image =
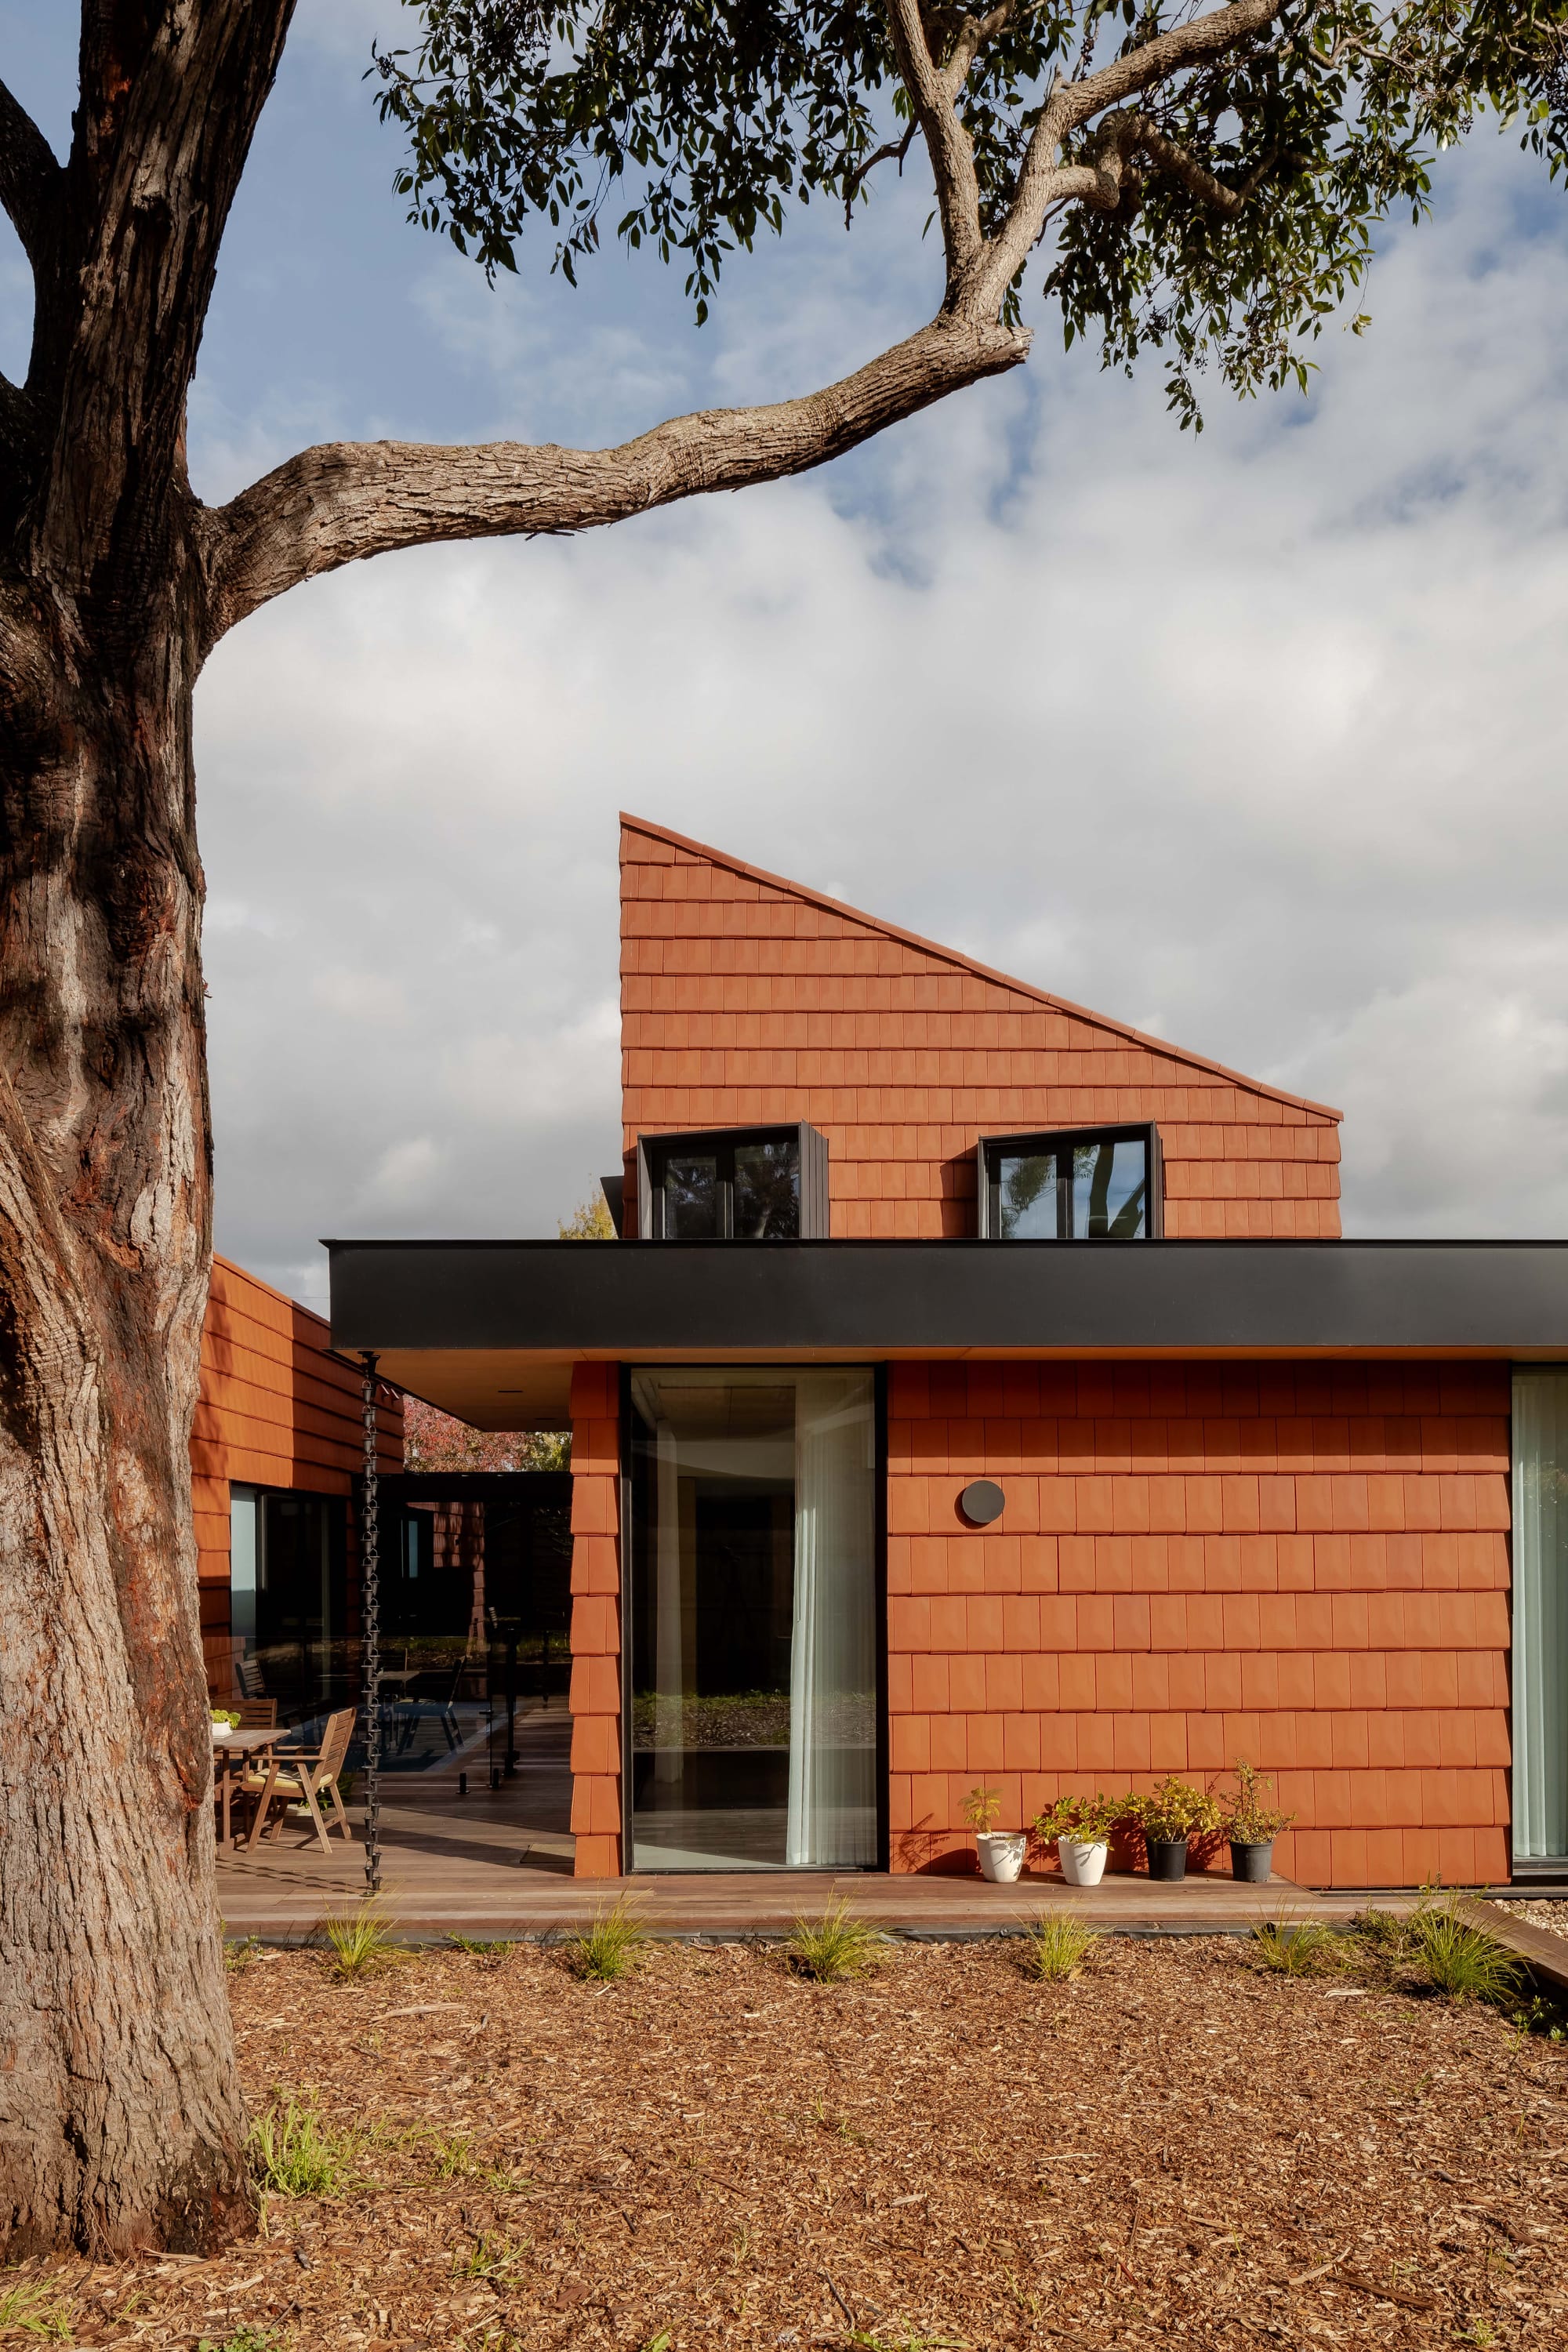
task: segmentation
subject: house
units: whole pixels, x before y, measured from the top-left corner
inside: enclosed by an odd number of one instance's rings
[[[1145,1787],[1168,1771],[1205,1781],[1242,1756],[1273,1775],[1292,1822],[1276,1864],[1299,1881],[1340,1886],[1498,1882],[1568,1860],[1568,1245],[1548,1243],[1380,1243],[1339,1238],[1339,1116],[657,825],[622,820],[623,1160],[606,1186],[623,1239],[597,1249],[552,1242],[331,1243],[332,1345],[376,1355],[382,1375],[481,1427],[573,1429],[572,1804],[577,1873],[808,1866],[916,1871],[973,1867],[962,1801],[977,1782],[997,1788],[1015,1824],[1068,1789]]]
[[[358,1692],[357,1513],[352,1502],[363,1460],[362,1369],[331,1350],[327,1321],[220,1255],[214,1259],[201,1352],[200,1386],[190,1446],[203,1641],[209,1685],[216,1704],[244,1695],[243,1666],[257,1690],[278,1699],[285,1721],[308,1718]],[[389,1473],[403,1468],[403,1412],[396,1392],[384,1391],[377,1403],[378,1459]]]

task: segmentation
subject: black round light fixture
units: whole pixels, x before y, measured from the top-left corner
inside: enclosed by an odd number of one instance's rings
[[[1005,1496],[1000,1486],[988,1478],[972,1481],[962,1491],[958,1498],[961,1513],[973,1526],[981,1527],[989,1525],[1000,1517],[1005,1509]]]

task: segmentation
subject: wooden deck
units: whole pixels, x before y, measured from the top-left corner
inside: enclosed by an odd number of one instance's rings
[[[624,1894],[633,1896],[651,1935],[717,1940],[778,1936],[841,1896],[889,1934],[915,1938],[963,1939],[1017,1932],[1044,1910],[1071,1909],[1100,1929],[1142,1936],[1246,1934],[1266,1918],[1346,1923],[1368,1902],[1364,1895],[1318,1891],[1277,1879],[1268,1887],[1239,1885],[1226,1875],[1204,1874],[1170,1886],[1141,1875],[1111,1874],[1095,1890],[1068,1889],[1056,1873],[1030,1874],[1012,1886],[992,1886],[974,1877],[784,1872],[686,1874],[575,1881],[570,1832],[569,1717],[555,1707],[519,1724],[520,1775],[495,1791],[484,1785],[483,1756],[458,1757],[432,1770],[386,1778],[381,1813],[384,1903],[396,1933],[412,1943],[459,1936],[485,1941],[547,1937],[583,1927]],[[329,1855],[290,1819],[279,1840],[219,1857],[219,1903],[228,1933],[281,1945],[319,1941],[326,1917],[353,1911],[365,1894],[363,1846],[334,1840]],[[1478,1900],[1473,1916],[1555,1990],[1568,1994],[1568,1941]],[[1378,1896],[1384,1908],[1407,1910],[1417,1897],[1410,1894]],[[350,1808],[357,1839],[363,1839],[363,1808]],[[460,1793],[459,1772],[468,1769],[468,1793]]]

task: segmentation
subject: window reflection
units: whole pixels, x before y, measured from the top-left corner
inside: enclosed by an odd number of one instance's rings
[[[1008,1240],[1095,1239],[1142,1239],[1152,1233],[1151,1141],[1146,1131],[1018,1139],[986,1146],[989,1205],[987,1230],[994,1237]]]
[[[736,1145],[734,1155],[732,1234],[737,1239],[798,1238],[800,1225],[799,1202],[800,1176],[798,1143],[792,1137]]]
[[[664,1171],[665,1231],[672,1238],[702,1239],[718,1237],[721,1233],[721,1191],[718,1156],[682,1154],[667,1158]]]

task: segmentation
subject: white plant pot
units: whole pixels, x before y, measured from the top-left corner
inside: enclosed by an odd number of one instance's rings
[[[221,1724],[215,1721],[211,1726],[213,1737],[215,1740],[226,1737],[234,1727],[226,1723]]]
[[[991,1832],[976,1833],[977,1851],[983,1878],[993,1883],[1012,1883],[1019,1877],[1026,1852],[1026,1832]]]
[[[1091,1886],[1099,1884],[1102,1878],[1108,1855],[1108,1842],[1084,1843],[1063,1837],[1058,1843],[1058,1854],[1063,1878],[1067,1884],[1079,1886]]]

